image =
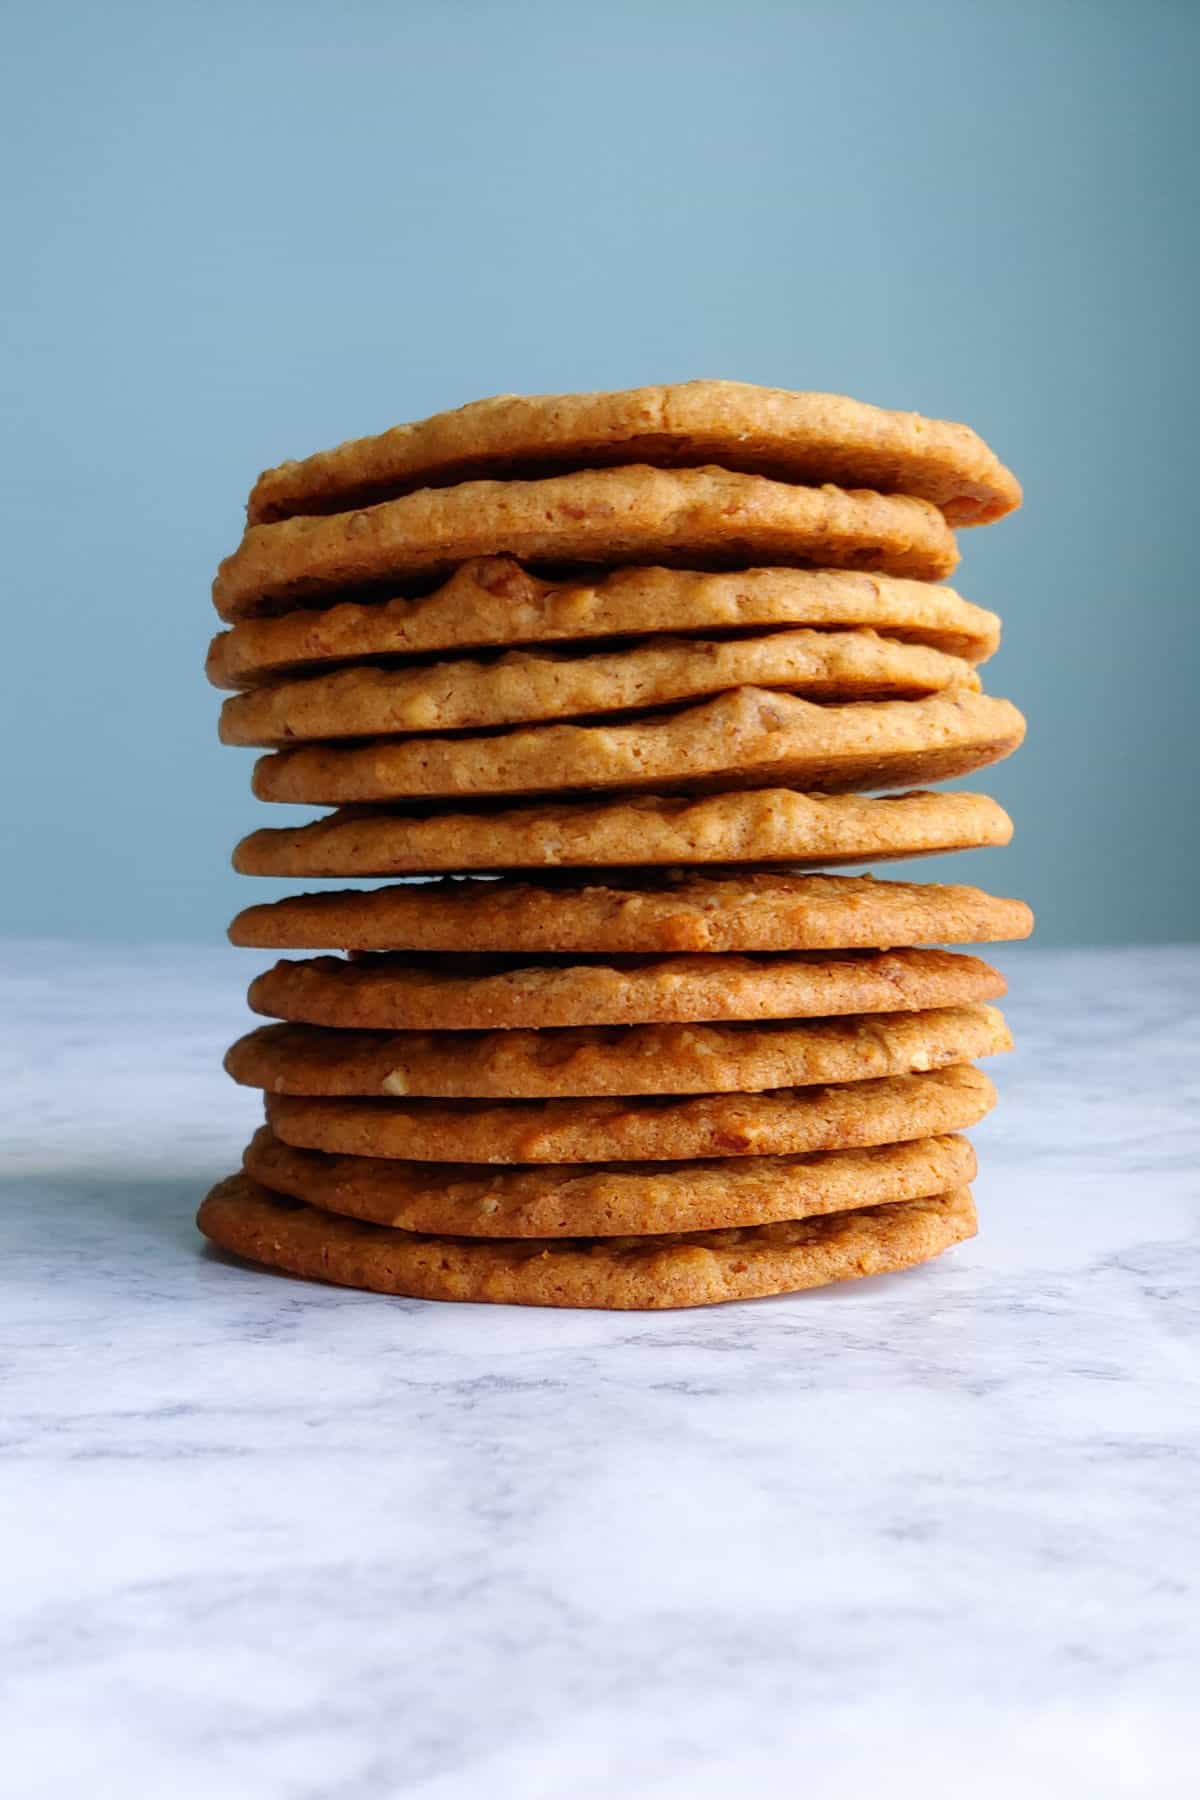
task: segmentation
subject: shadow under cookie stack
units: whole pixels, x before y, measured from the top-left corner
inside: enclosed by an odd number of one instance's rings
[[[1017,481],[969,428],[827,396],[704,381],[614,394],[488,400],[267,471],[252,489],[246,533],[213,584],[223,629],[208,655],[226,743],[264,748],[253,783],[261,800],[334,808],[310,824],[259,829],[237,846],[234,865],[249,876],[393,880],[393,885],[303,893],[240,913],[232,941],[288,955],[252,982],[250,1006],[273,1021],[232,1046],[227,1070],[266,1095],[266,1124],[200,1209],[199,1228],[225,1251],[302,1276],[419,1298],[618,1308],[677,1307],[795,1290],[920,1264],[975,1232],[969,1128],[996,1098],[975,1060],[1009,1047],[998,972],[975,956],[939,947],[1025,937],[1029,908],[973,888],[825,873],[830,868],[1008,842],[1012,824],[992,798],[927,785],[992,764],[1020,744],[1024,720],[1009,702],[983,694],[977,670],[998,644],[999,620],[941,584],[958,562],[954,527],[992,522],[1020,504]]]

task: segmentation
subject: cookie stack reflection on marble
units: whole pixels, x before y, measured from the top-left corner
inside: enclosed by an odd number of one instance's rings
[[[940,584],[958,561],[953,527],[991,522],[1020,504],[1018,483],[968,428],[819,395],[701,381],[619,394],[488,400],[268,471],[253,488],[244,540],[217,572],[210,680],[234,692],[222,709],[223,741],[263,748],[253,782],[260,799],[334,808],[310,823],[254,831],[234,854],[245,874],[326,879],[396,878],[395,885],[300,894],[240,913],[232,941],[288,954],[251,983],[250,1006],[272,1021],[231,1048],[228,1072],[266,1095],[266,1119],[235,1174],[203,1201],[199,1227],[223,1249],[304,1276],[425,1298],[632,1308],[690,1305],[798,1289],[923,1262],[974,1232],[974,1153],[962,1132],[991,1108],[995,1093],[975,1059],[1008,1048],[999,974],[979,957],[943,947],[1026,936],[1029,908],[976,889],[823,873],[831,867],[1007,842],[1011,822],[990,797],[926,786],[998,761],[1022,741],[1021,714],[982,690],[978,670],[998,644],[999,620]]]

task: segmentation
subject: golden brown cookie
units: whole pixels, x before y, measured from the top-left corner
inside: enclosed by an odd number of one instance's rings
[[[971,664],[926,646],[907,644],[864,630],[845,632],[805,630],[726,640],[656,638],[629,648],[589,656],[555,650],[513,651],[489,661],[463,659],[405,668],[359,666],[257,688],[227,699],[220,712],[220,737],[225,744],[272,747],[303,741],[353,739],[392,734],[435,733],[628,712],[694,700],[751,684],[761,691],[781,689],[818,701],[916,698],[951,687],[977,692],[980,680]]]
[[[761,1156],[729,1160],[520,1167],[499,1171],[455,1163],[408,1162],[330,1155],[288,1147],[263,1127],[248,1146],[243,1159],[246,1173],[264,1186],[327,1211],[409,1231],[484,1238],[605,1237],[719,1229],[810,1217],[941,1193],[972,1181],[976,1172],[975,1153],[965,1137],[945,1136],[890,1145],[795,1156]]]
[[[830,487],[800,487],[716,468],[671,471],[635,466],[572,473],[535,481],[479,481],[419,491],[360,510],[249,526],[237,550],[221,563],[212,595],[218,614],[230,621],[348,596],[361,588],[426,582],[446,575],[468,558],[505,553],[522,560],[562,566],[658,563],[677,567],[783,565],[850,568],[934,581],[950,574],[959,559],[953,533],[938,509],[925,499]]]
[[[760,1093],[708,1095],[687,1099],[569,1099],[508,1102],[346,1099],[267,1095],[266,1114],[277,1139],[296,1146],[343,1156],[441,1162],[450,1154],[463,1163],[527,1164],[673,1160],[787,1155],[899,1142],[965,1130],[991,1110],[997,1096],[989,1078],[971,1064],[956,1064],[922,1073]]]
[[[228,929],[233,944],[279,950],[328,948],[363,951],[495,951],[530,954],[737,953],[821,949],[886,948],[934,943],[978,943],[1027,937],[1034,925],[1031,910],[1020,900],[996,897],[970,886],[899,882],[852,876],[665,871],[661,874],[614,876],[605,882],[544,879],[536,885],[509,879],[452,878],[374,889],[304,894],[243,909]]]
[[[245,875],[324,877],[400,876],[429,872],[542,868],[591,868],[718,863],[832,865],[900,858],[1008,843],[1013,824],[1002,808],[987,796],[963,793],[916,793],[878,798],[801,794],[788,789],[767,789],[696,798],[630,797],[598,803],[580,801],[503,810],[488,808],[430,815],[347,809],[298,827],[260,829],[246,836],[235,848],[233,866]]]
[[[206,666],[209,680],[218,687],[241,688],[329,664],[524,644],[575,643],[661,633],[717,633],[771,628],[872,629],[900,641],[930,647],[978,664],[994,653],[1000,638],[1000,619],[941,585],[844,570],[769,568],[717,572],[635,567],[557,581],[541,579],[507,556],[468,561],[432,593],[364,603],[344,602],[318,611],[303,609],[274,618],[246,620],[212,639]]]
[[[765,1090],[926,1070],[966,1061],[1011,1047],[1003,1016],[993,1006],[975,1005],[925,1011],[765,1024],[672,1025],[481,1032],[356,1032],[290,1024],[261,1027],[238,1040],[227,1053],[224,1067],[236,1082],[277,1094],[506,1099],[735,1092]]]
[[[258,799],[275,802],[332,805],[443,798],[473,798],[664,787],[691,792],[781,785],[816,794],[901,787],[967,773],[1008,756],[1023,741],[1024,719],[1009,701],[957,688],[918,700],[820,705],[787,693],[743,688],[677,712],[650,714],[618,723],[534,725],[477,737],[375,739],[356,746],[310,745],[262,756],[255,767],[253,786]]]
[[[415,1234],[332,1216],[270,1192],[243,1174],[227,1178],[206,1197],[198,1213],[197,1226],[216,1246],[249,1260],[311,1279],[392,1294],[432,1299],[617,1309],[652,1309],[696,1305],[806,1288],[912,1266],[975,1234],[976,1216],[969,1189],[819,1218],[725,1231],[641,1238],[477,1241]]]
[[[248,999],[251,1010],[272,1018],[351,1030],[421,1030],[434,1020],[440,1030],[478,1030],[780,1019],[913,1010],[962,1005],[1003,996],[1007,986],[998,971],[976,957],[931,948],[757,957],[711,956],[540,963],[488,956],[405,959],[393,956],[283,960],[251,982]]]
[[[251,523],[362,506],[424,486],[439,486],[477,477],[540,474],[554,469],[638,462],[673,468],[711,463],[804,484],[828,482],[919,495],[938,504],[954,524],[979,524],[1001,517],[1021,503],[1021,486],[978,435],[964,424],[882,409],[843,396],[793,391],[717,379],[619,391],[549,396],[500,395],[269,469],[256,481],[247,509]]]

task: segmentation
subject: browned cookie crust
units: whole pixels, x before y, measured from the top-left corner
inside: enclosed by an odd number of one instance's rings
[[[657,877],[614,876],[603,884],[572,879],[531,883],[505,879],[452,878],[374,889],[304,894],[243,909],[230,925],[229,938],[236,945],[262,948],[542,953],[741,953],[817,949],[885,948],[933,943],[977,943],[1027,937],[1033,926],[1032,912],[1021,900],[996,897],[970,886],[888,881],[865,876],[729,873],[711,875],[670,870]]]
[[[219,687],[241,688],[325,665],[523,644],[575,643],[667,633],[706,634],[771,628],[872,629],[900,642],[926,646],[974,663],[985,661],[998,647],[1001,623],[996,615],[965,600],[943,585],[845,570],[769,568],[717,572],[633,567],[558,581],[541,579],[508,556],[466,562],[431,594],[361,603],[345,601],[322,610],[303,609],[274,618],[246,620],[214,637],[207,659],[208,678]]]
[[[967,1061],[1011,1046],[1003,1016],[992,1006],[976,1005],[926,1011],[748,1025],[668,1025],[485,1032],[357,1032],[291,1024],[264,1026],[238,1040],[226,1054],[225,1069],[237,1082],[278,1094],[505,1099],[758,1091],[919,1071]]]
[[[699,705],[616,723],[535,725],[478,737],[376,739],[356,746],[312,745],[260,757],[252,781],[257,798],[275,802],[332,805],[446,798],[520,797],[560,792],[633,791],[657,787],[690,792],[785,785],[809,793],[837,793],[898,787],[967,773],[1008,756],[1023,740],[1025,720],[1009,701],[958,688],[919,700],[820,705],[786,693],[745,687]]]
[[[394,876],[431,872],[541,868],[614,868],[715,863],[826,865],[882,860],[1008,843],[1013,823],[998,803],[985,796],[963,793],[915,793],[879,798],[807,794],[777,788],[688,799],[651,796],[409,816],[389,810],[342,810],[303,826],[257,830],[234,849],[234,868],[248,875],[323,877]]]
[[[544,396],[506,395],[485,399],[282,465],[259,475],[246,509],[251,522],[343,510],[430,485],[438,486],[486,475],[529,475],[560,468],[636,462],[674,467],[714,464],[804,484],[830,482],[923,496],[939,505],[954,524],[971,525],[998,519],[1021,503],[1021,486],[978,435],[963,424],[878,408],[846,397],[715,379],[613,392]]]
[[[976,1173],[975,1153],[965,1138],[952,1136],[803,1156],[762,1156],[731,1160],[519,1167],[498,1171],[454,1163],[405,1162],[330,1155],[289,1147],[263,1127],[243,1155],[245,1172],[264,1186],[332,1212],[410,1231],[477,1237],[604,1237],[718,1229],[809,1217],[936,1194],[970,1182]]]
[[[400,669],[362,665],[257,688],[227,699],[220,712],[220,737],[227,744],[271,747],[306,741],[358,739],[390,734],[437,733],[626,713],[692,701],[745,686],[793,692],[815,701],[855,701],[916,698],[951,687],[977,692],[980,682],[972,664],[925,646],[906,644],[863,630],[845,632],[804,630],[727,640],[656,638],[632,647],[591,655],[559,650],[516,651],[485,661],[462,659]]]
[[[572,473],[538,481],[473,481],[452,487],[425,489],[362,510],[249,526],[237,550],[220,564],[212,598],[220,617],[231,621],[332,599],[349,590],[439,579],[470,558],[501,553],[537,563],[565,566],[657,563],[677,567],[787,565],[848,568],[934,581],[950,574],[959,560],[953,533],[936,506],[911,496],[795,486],[716,468],[671,471],[635,466]]]
[[[529,963],[494,957],[440,957],[412,962],[393,956],[282,961],[253,980],[247,997],[252,1010],[269,1017],[345,1029],[422,1030],[433,1020],[443,1030],[480,1030],[821,1017],[961,1005],[1001,997],[1007,988],[999,972],[977,957],[929,949],[907,949],[893,952],[813,953],[784,957],[683,956],[588,963]]]
[[[506,1102],[313,1098],[271,1094],[266,1097],[267,1116],[277,1138],[297,1146],[345,1156],[441,1161],[449,1154],[466,1163],[584,1163],[615,1160],[642,1161],[788,1155],[904,1141],[964,1130],[991,1111],[997,1095],[987,1076],[969,1064],[955,1064],[923,1073],[761,1093],[704,1095],[696,1098],[570,1099]]]
[[[413,1234],[332,1216],[272,1193],[241,1173],[218,1184],[201,1205],[197,1225],[214,1244],[241,1257],[304,1277],[386,1293],[432,1299],[623,1309],[654,1309],[702,1304],[801,1289],[912,1266],[975,1234],[976,1216],[969,1190],[818,1218],[727,1231],[642,1238],[479,1241]]]

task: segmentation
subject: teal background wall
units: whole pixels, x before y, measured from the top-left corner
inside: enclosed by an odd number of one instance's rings
[[[965,535],[960,590],[1004,614],[1008,633],[988,684],[1020,702],[1032,724],[1024,752],[970,783],[997,793],[1019,825],[1012,849],[915,866],[1031,898],[1046,942],[1121,942],[1197,935],[1196,757],[1197,71],[1200,8],[1192,4],[1009,4],[653,0],[373,3],[37,4],[6,7],[1,130],[7,140],[3,508],[5,869],[0,930],[104,938],[217,938],[234,907],[272,891],[228,872],[234,838],[266,816],[247,793],[251,756],[216,746],[217,697],[201,677],[213,566],[236,540],[246,488],[261,465],[488,392],[610,386],[709,374],[836,391],[973,422],[1025,480],[1027,508],[1002,526]]]

